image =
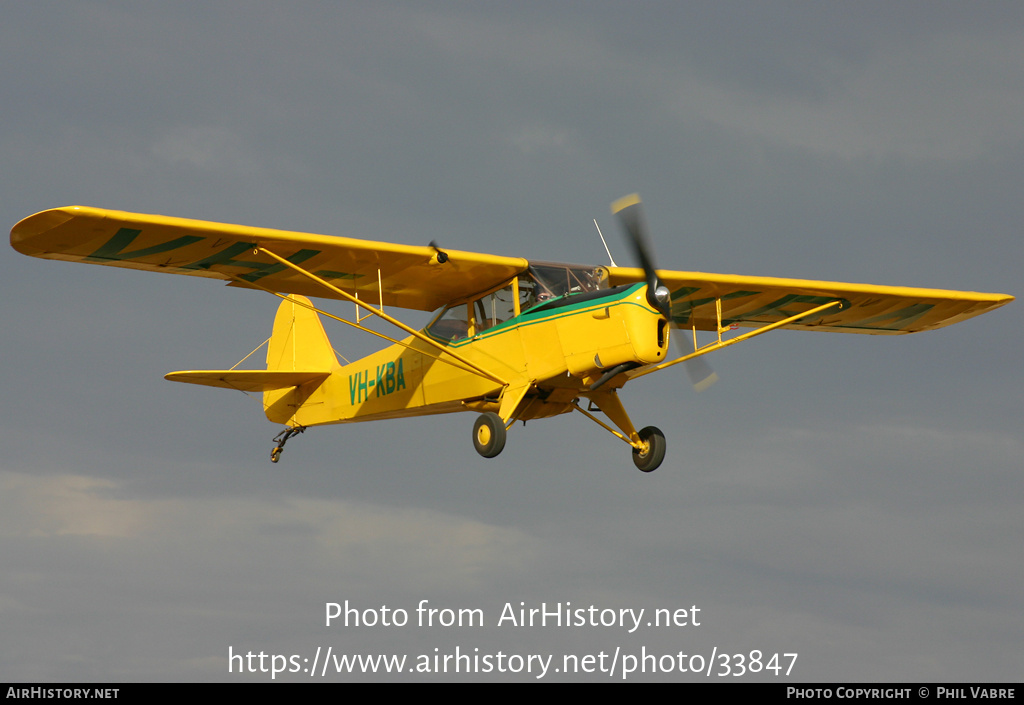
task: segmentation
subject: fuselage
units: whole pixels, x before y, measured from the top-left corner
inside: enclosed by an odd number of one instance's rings
[[[644,283],[580,293],[570,293],[529,306],[501,321],[484,317],[478,298],[444,309],[422,333],[508,384],[504,385],[480,374],[414,336],[338,369],[310,395],[295,413],[293,422],[305,426],[473,410],[496,410],[504,389],[529,385],[530,390],[515,419],[538,418],[568,412],[573,402],[607,371],[621,366],[636,367],[665,361],[668,347],[667,321],[647,301]],[[612,379],[607,384],[614,389],[625,381]]]

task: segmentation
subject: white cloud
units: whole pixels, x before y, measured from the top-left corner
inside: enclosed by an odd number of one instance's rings
[[[309,559],[308,569],[315,573],[317,563],[337,564],[357,556],[376,553],[389,556],[396,579],[411,571],[450,589],[465,585],[467,579],[487,568],[527,561],[537,548],[535,539],[521,530],[495,526],[460,516],[435,511],[389,507],[345,500],[286,497],[274,500],[251,497],[145,499],[128,497],[125,488],[116,481],[69,474],[41,477],[9,471],[0,475],[0,537],[85,537],[93,540],[82,545],[100,550],[125,545],[126,559],[138,548],[173,550],[183,562],[205,561],[209,556],[242,555],[244,560],[258,560],[259,553],[272,547],[300,560]]]

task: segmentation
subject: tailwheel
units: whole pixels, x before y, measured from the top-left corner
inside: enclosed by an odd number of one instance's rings
[[[301,426],[296,426],[292,427],[287,427],[274,437],[273,441],[277,442],[277,446],[271,451],[270,457],[272,463],[278,463],[282,452],[286,443],[292,436],[303,433],[307,427]]]
[[[491,458],[497,456],[503,450],[506,439],[506,431],[504,423],[499,415],[493,412],[485,412],[479,416],[474,424],[473,433],[473,442],[476,450],[482,457]]]
[[[652,472],[660,466],[664,459],[666,451],[666,444],[665,437],[661,430],[649,425],[638,432],[640,439],[644,444],[644,450],[633,448],[633,461],[638,469],[646,473]]]

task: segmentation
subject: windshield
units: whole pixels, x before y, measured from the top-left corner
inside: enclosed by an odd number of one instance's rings
[[[555,264],[532,264],[525,275],[520,277],[520,298],[523,310],[537,304],[568,295],[596,291],[608,287],[606,271],[601,267],[579,266]]]

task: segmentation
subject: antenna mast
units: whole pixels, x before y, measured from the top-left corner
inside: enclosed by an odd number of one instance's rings
[[[611,254],[607,244],[604,238],[596,219],[593,220],[593,221],[603,244],[610,261],[610,264],[613,268],[618,266],[614,261]]]

